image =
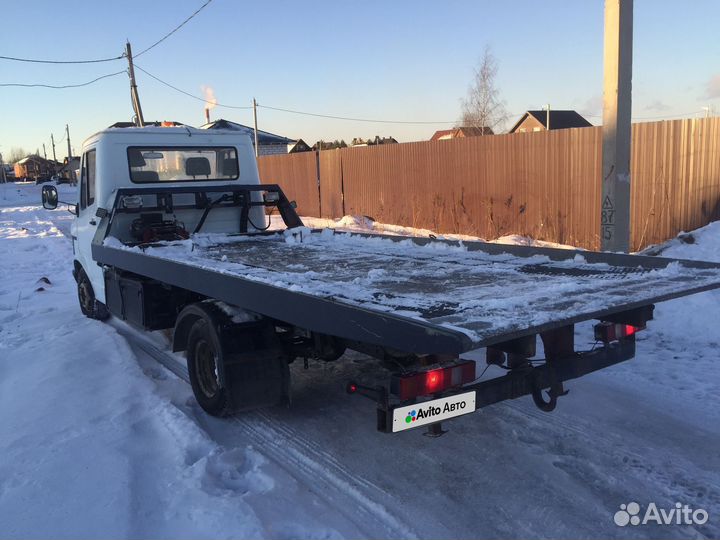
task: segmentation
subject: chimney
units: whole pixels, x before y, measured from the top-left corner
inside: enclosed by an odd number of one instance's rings
[[[205,113],[206,123],[210,123],[210,109],[206,107],[205,109]]]

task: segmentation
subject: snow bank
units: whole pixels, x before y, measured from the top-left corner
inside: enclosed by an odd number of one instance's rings
[[[513,245],[521,245],[541,247],[551,247],[565,249],[578,249],[573,246],[551,242],[536,240],[529,237],[518,235],[506,235],[495,239],[487,240],[477,236],[461,234],[440,234],[432,230],[377,222],[366,216],[357,216],[347,215],[338,219],[319,218],[303,216],[301,219],[306,226],[315,229],[333,229],[345,232],[355,232],[374,233],[390,235],[409,236],[464,241],[487,241],[494,243]],[[272,216],[273,228],[279,228],[283,222],[278,216]]]

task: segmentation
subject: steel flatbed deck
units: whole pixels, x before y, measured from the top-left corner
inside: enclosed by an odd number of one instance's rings
[[[495,244],[335,232],[295,228],[283,232],[241,235],[208,235],[185,241],[128,248],[99,232],[93,247],[93,257],[98,262],[214,298],[316,332],[416,353],[459,353],[558,328],[586,320],[597,319],[693,293],[720,287],[720,264],[641,256]]]

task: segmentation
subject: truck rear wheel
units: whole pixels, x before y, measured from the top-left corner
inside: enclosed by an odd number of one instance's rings
[[[202,302],[186,307],[179,315],[174,336],[174,350],[186,350],[189,379],[197,401],[204,411],[213,416],[225,416],[235,413],[289,402],[289,379],[288,356],[278,342],[274,327],[266,321],[257,320],[245,323],[235,323],[213,303]]]
[[[105,305],[98,301],[95,296],[94,290],[86,273],[80,268],[77,275],[78,298],[82,313],[87,317],[98,320],[105,320],[109,318],[110,314]]]
[[[215,333],[211,329],[206,319],[201,318],[194,323],[188,335],[187,348],[187,360],[189,377],[194,394],[200,406],[209,414],[216,416],[227,416],[231,411],[228,390],[221,384],[220,365],[223,360],[223,354],[222,347]]]

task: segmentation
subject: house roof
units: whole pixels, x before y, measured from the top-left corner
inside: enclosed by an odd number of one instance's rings
[[[254,128],[223,119],[219,119],[217,120],[200,126],[200,129],[223,129],[235,131],[245,131],[254,141]],[[291,139],[283,136],[260,130],[258,130],[258,143],[262,145],[279,144],[285,145],[294,143],[296,139]]]
[[[435,132],[432,136],[430,140],[438,140],[444,137],[452,136],[452,135],[455,131],[455,129],[449,129],[447,130],[439,130]]]
[[[482,127],[468,126],[458,127],[446,130],[440,130],[435,132],[431,138],[432,141],[450,138],[479,136],[484,135],[493,135],[494,133],[492,129],[486,126]]]
[[[311,149],[309,145],[302,139],[299,139],[293,143],[289,143],[289,147],[288,152],[291,153],[301,151],[306,151]]]
[[[457,134],[455,136],[461,135],[465,137],[477,136],[488,135],[493,135],[494,133],[490,127],[486,126],[480,127],[469,126],[467,127],[460,127],[456,129]]]
[[[30,161],[43,162],[49,163],[49,160],[47,160],[37,155],[28,155],[28,156],[18,161],[17,163],[22,165]]]
[[[550,130],[584,127],[590,127],[593,125],[577,112],[577,111],[571,110],[550,110]],[[519,126],[529,115],[533,116],[536,120],[545,125],[547,121],[547,110],[529,110],[522,116],[510,130],[509,133],[513,133]]]

